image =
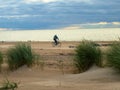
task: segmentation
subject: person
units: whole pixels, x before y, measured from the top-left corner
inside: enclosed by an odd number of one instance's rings
[[[58,43],[58,41],[59,39],[57,35],[54,35],[53,39],[56,46]]]

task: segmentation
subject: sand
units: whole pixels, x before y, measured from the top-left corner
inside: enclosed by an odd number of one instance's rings
[[[18,89],[16,90],[120,90],[120,85],[119,87],[120,81],[120,77],[118,73],[114,70],[111,68],[106,67],[104,68],[100,68],[94,65],[91,69],[83,73],[77,74],[73,74],[73,64],[72,66],[74,51],[77,44],[78,46],[79,42],[62,42],[62,46],[60,47],[53,47],[51,44],[51,42],[28,42],[31,44],[34,51],[35,52],[39,54],[44,61],[44,64],[42,68],[40,65],[34,65],[33,67],[29,68],[25,66],[22,67],[12,72],[9,71],[7,76],[10,81],[13,81],[19,83],[18,85]],[[14,43],[0,43],[0,50],[6,54],[5,52],[11,47],[12,47],[16,44]],[[62,60],[64,66],[63,69],[63,73],[59,67],[58,63],[60,60]],[[0,83],[1,83],[5,80],[5,76],[1,73],[0,74]],[[103,48],[107,48],[105,47],[100,47]]]

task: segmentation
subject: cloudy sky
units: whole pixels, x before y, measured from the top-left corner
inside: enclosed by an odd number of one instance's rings
[[[115,27],[114,28],[120,27],[120,0],[0,0],[0,28],[19,29],[23,30],[26,29],[55,29],[69,27],[89,28],[111,28]]]

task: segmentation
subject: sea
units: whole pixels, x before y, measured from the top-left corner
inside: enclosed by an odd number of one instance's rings
[[[110,41],[119,40],[120,36],[120,28],[99,28],[95,29],[84,29],[68,30],[63,29],[49,30],[0,30],[0,41],[11,41],[9,42],[14,41],[53,41],[53,36],[56,35],[58,36],[60,41],[78,41],[85,40],[100,41]]]

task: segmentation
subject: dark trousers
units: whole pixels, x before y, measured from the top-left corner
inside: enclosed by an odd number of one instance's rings
[[[55,45],[57,45],[58,44],[57,39],[54,39]]]

